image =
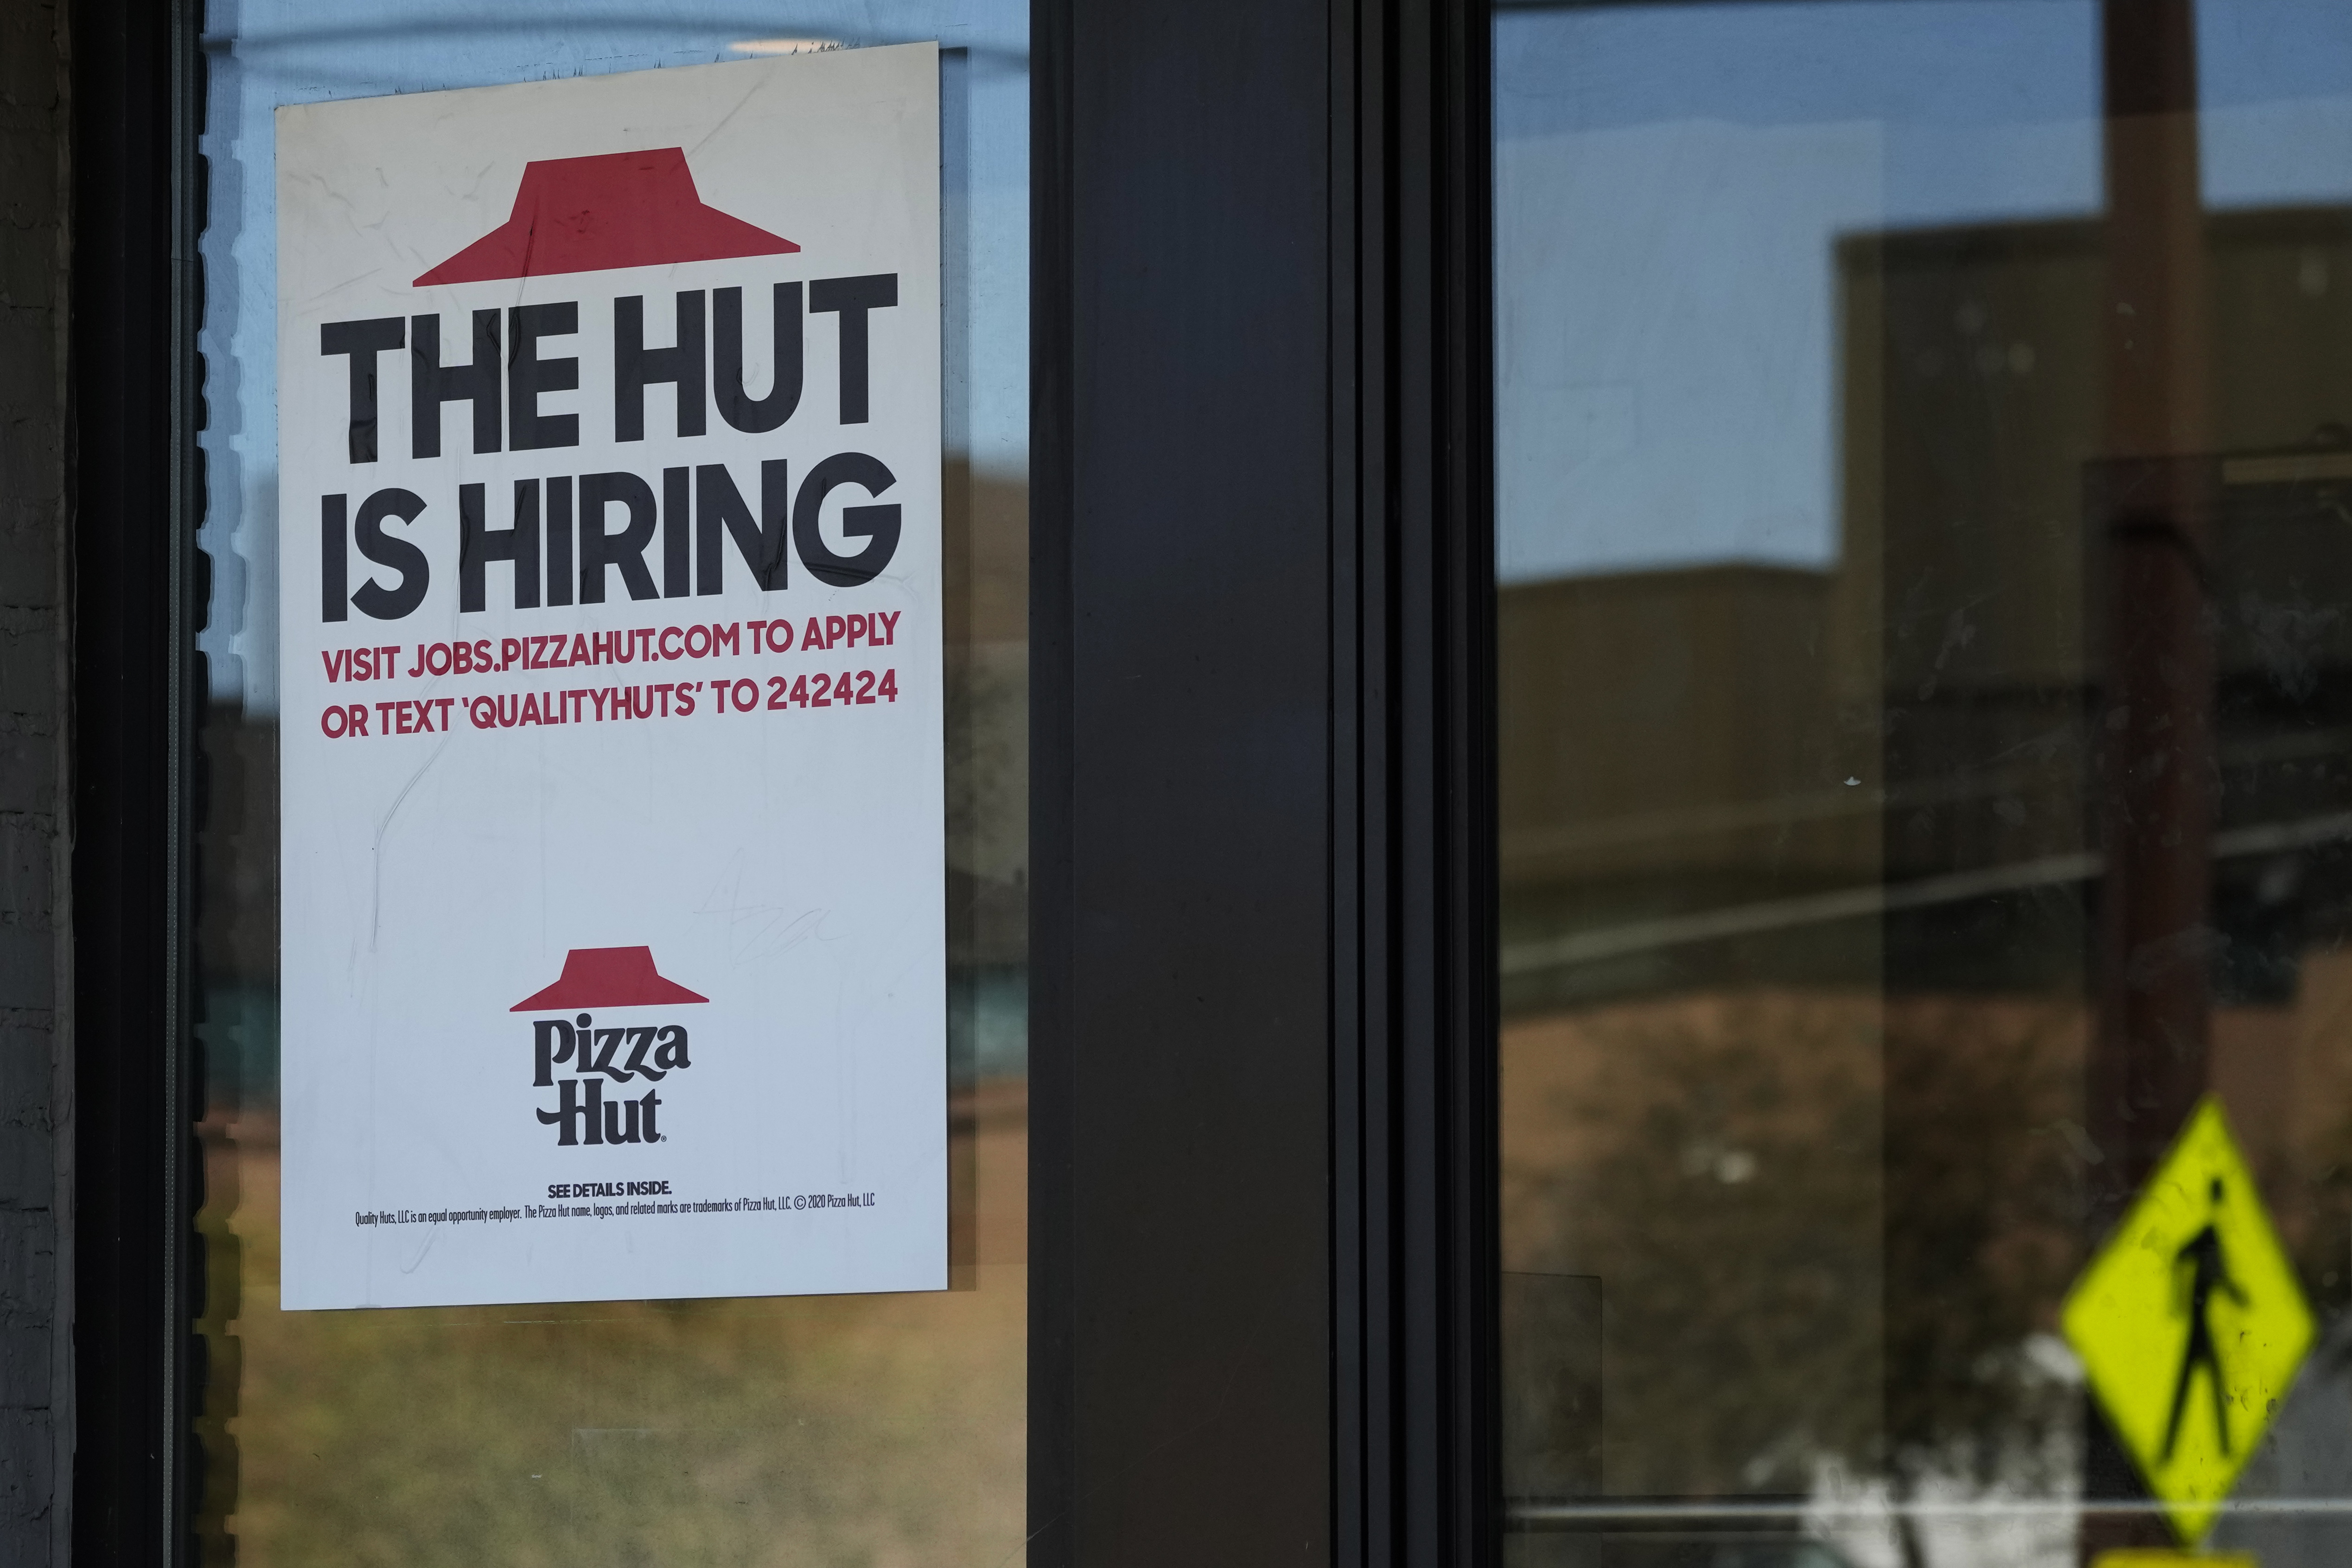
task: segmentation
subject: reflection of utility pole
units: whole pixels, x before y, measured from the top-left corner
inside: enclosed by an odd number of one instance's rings
[[[2200,186],[2193,0],[2104,0],[2103,59],[2105,184],[2105,451],[2089,486],[2085,573],[2100,630],[2096,796],[2105,857],[2094,967],[2099,1007],[2086,1083],[2086,1124],[2106,1160],[2094,1171],[2093,1229],[2113,1225],[2204,1091],[2210,1016],[2209,855],[2214,809],[2213,665],[2205,584],[2211,509],[2209,303]],[[2084,1497],[2144,1497],[2126,1458],[2092,1413]],[[2106,1547],[2167,1543],[2153,1516],[2085,1520],[2080,1538],[2085,1562]]]

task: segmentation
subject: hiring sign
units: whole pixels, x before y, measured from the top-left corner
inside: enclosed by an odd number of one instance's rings
[[[282,858],[283,1306],[325,1308],[943,1289],[947,1279],[937,49],[921,45],[280,109],[278,118]]]

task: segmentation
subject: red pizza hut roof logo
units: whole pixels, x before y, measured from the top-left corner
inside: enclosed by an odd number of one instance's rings
[[[664,977],[657,971],[648,946],[570,950],[558,981],[514,1005],[510,1012],[542,1012],[584,1008],[708,1003],[709,999]]]
[[[798,252],[799,245],[704,204],[680,147],[617,153],[530,162],[526,166],[508,222],[414,279],[421,287]]]
[[[666,1102],[655,1086],[692,1066],[688,1029],[680,1024],[596,1025],[592,1014],[581,1010],[573,1019],[541,1017],[532,1022],[532,1085],[559,1090],[557,1105],[534,1110],[539,1124],[558,1128],[558,1147],[666,1142],[658,1116]],[[570,950],[558,981],[510,1008],[511,1013],[705,1003],[709,999],[660,975],[647,946]],[[643,1094],[607,1099],[606,1087],[644,1083]],[[568,1067],[572,1076],[558,1079],[557,1072]]]

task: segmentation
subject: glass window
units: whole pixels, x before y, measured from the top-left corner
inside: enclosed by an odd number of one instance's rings
[[[2351,1338],[2352,706],[2352,14],[2308,0],[1863,0],[1862,4],[1504,5],[1493,22],[1500,801],[1503,1473],[1509,1560],[1547,1564],[2069,1565],[2109,1548],[2200,1541],[2284,1568],[2352,1552]]]
[[[374,0],[323,7],[266,0],[220,0],[207,9],[209,222],[204,235],[206,512],[200,539],[210,563],[200,936],[204,1102],[206,1390],[197,1426],[208,1464],[195,1525],[209,1561],[270,1563],[1001,1563],[1019,1557],[1024,1532],[1026,1058],[1027,6],[1004,0],[894,0],[785,8],[695,3],[456,8]],[[940,45],[948,690],[950,1290],[925,1294],[291,1312],[278,1310],[277,247],[272,116],[279,106],[926,40]]]

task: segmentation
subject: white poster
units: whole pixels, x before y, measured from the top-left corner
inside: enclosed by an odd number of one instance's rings
[[[283,1306],[304,1309],[944,1289],[947,1275],[937,49],[921,45],[286,108],[278,119],[282,752]]]

